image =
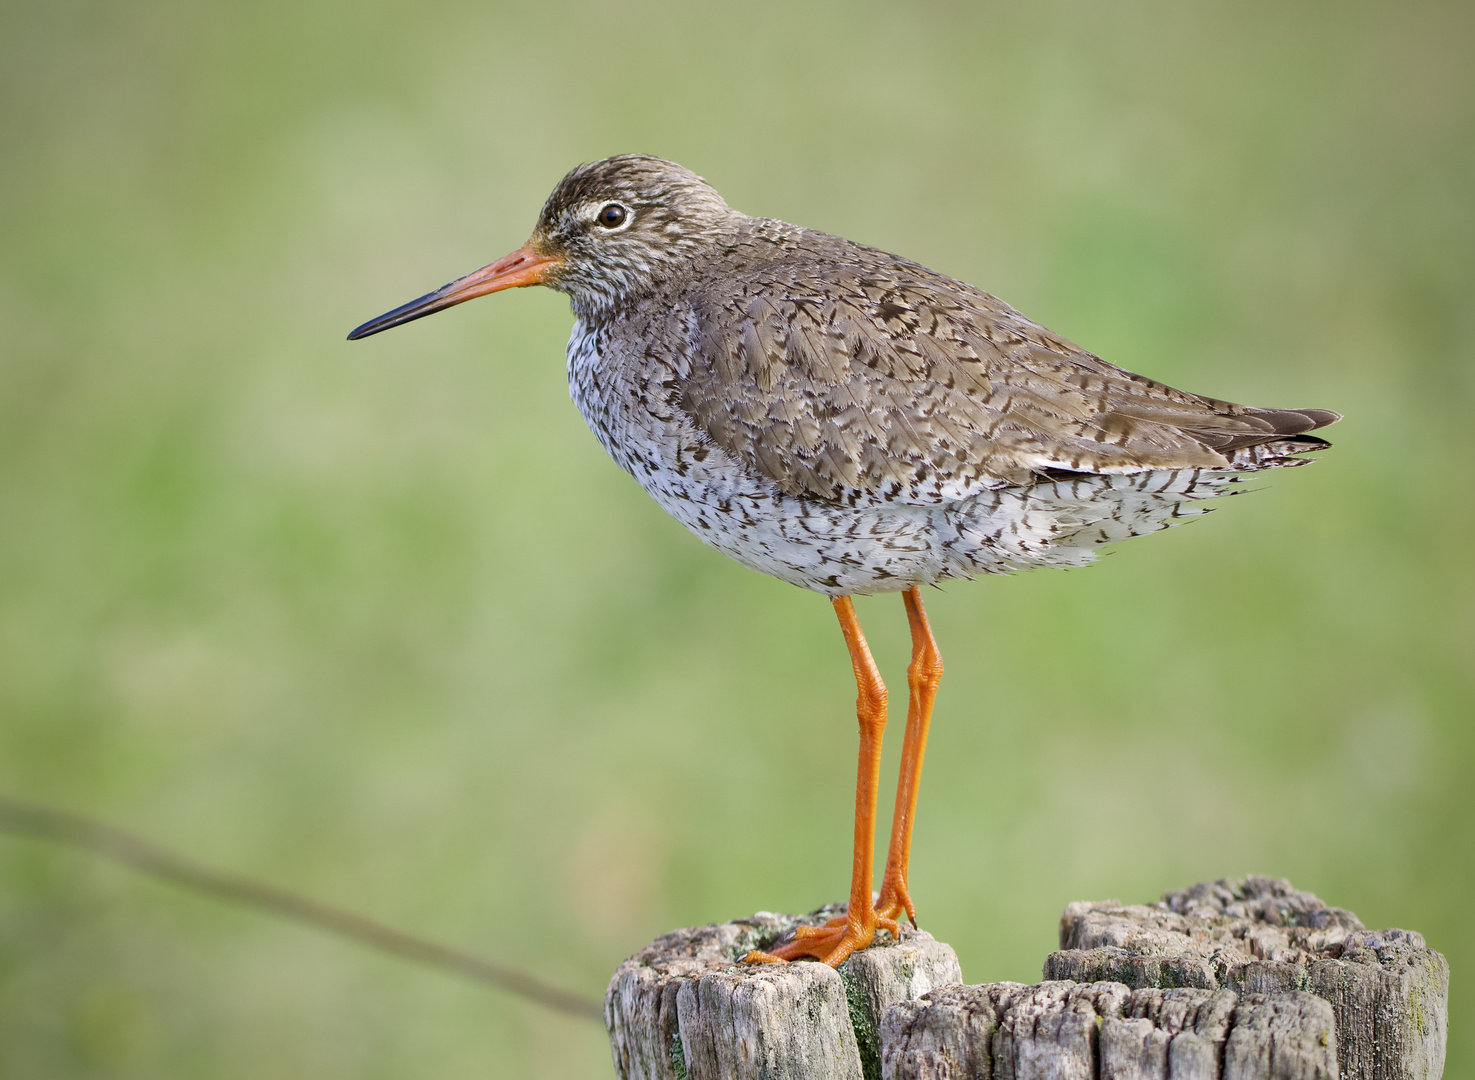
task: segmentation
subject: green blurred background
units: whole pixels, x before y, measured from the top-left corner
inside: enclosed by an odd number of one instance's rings
[[[968,980],[1036,980],[1065,902],[1110,897],[1141,901],[1201,879],[1255,872],[1283,875],[1376,925],[1419,929],[1454,965],[1449,1076],[1475,1071],[1466,974],[1475,963],[1475,605],[1470,418],[1475,402],[1475,9],[1463,4],[761,4],[256,2],[46,0],[0,7],[0,790],[97,815],[187,853],[536,970],[595,995],[619,960],[666,929],[766,910],[804,910],[845,895],[855,741],[845,649],[825,601],[733,565],[688,536],[605,458],[565,397],[566,301],[541,289],[502,295],[353,346],[348,328],[519,246],[552,184],[574,163],[632,149],[669,156],[706,175],[733,204],[895,250],[985,288],[1114,362],[1182,387],[1254,405],[1335,407],[1347,416],[1314,468],[1268,476],[1205,522],[1121,546],[1094,568],[951,585],[928,600],[946,661],[912,866],[924,926],[958,948]],[[603,1077],[611,1074],[602,1030],[38,843],[0,837],[0,1075],[7,1077]],[[858,605],[892,688],[903,686],[907,630],[897,598]]]

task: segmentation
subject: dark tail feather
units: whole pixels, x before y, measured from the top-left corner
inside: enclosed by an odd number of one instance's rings
[[[1249,432],[1231,432],[1208,430],[1195,430],[1190,433],[1206,446],[1227,456],[1248,448],[1269,444],[1301,445],[1301,449],[1287,451],[1293,453],[1320,449],[1330,444],[1324,440],[1304,434],[1311,431],[1331,424],[1341,419],[1341,415],[1330,410],[1310,409],[1269,409],[1247,408],[1237,419],[1252,421],[1261,430]]]

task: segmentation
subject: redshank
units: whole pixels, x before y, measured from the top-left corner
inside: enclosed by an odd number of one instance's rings
[[[576,167],[553,189],[528,243],[512,254],[355,329],[349,339],[362,338],[485,294],[538,283],[568,294],[576,320],[566,350],[572,400],[603,447],[661,506],[703,541],[744,565],[831,598],[857,681],[860,744],[848,913],[749,960],[787,960],[809,955],[835,966],[904,916],[917,921],[907,882],[910,845],[929,722],[943,666],[925,614],[919,587],[945,579],[1087,563],[1102,544],[1156,531],[1203,512],[1202,504],[1258,470],[1298,465],[1327,442],[1307,433],[1340,419],[1332,410],[1253,408],[1187,393],[1118,368],[1031,321],[991,295],[896,255],[799,226],[733,211],[704,179],[673,163],[646,155],[623,155]],[[873,898],[873,851],[887,693],[856,618],[851,596],[900,591],[912,634],[908,711],[889,849],[879,894]]]

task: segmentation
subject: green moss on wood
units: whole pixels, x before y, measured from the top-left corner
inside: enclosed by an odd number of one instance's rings
[[[857,1044],[864,1080],[880,1080],[881,1070],[881,1056],[878,1032],[870,1017],[864,994],[851,974],[842,966],[839,971],[845,991],[849,1016]]]

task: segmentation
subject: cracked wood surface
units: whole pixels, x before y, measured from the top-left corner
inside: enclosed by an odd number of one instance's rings
[[[993,983],[965,987],[953,950],[922,932],[906,930],[900,943],[881,933],[876,946],[855,954],[837,971],[817,963],[745,965],[737,961],[751,948],[768,948],[802,923],[813,924],[843,909],[835,906],[804,916],[770,914],[668,933],[619,966],[606,993],[605,1012],[617,1074],[628,1080],[1118,1080],[1436,1080],[1442,1073],[1447,1017],[1448,965],[1415,933],[1399,930],[1367,931],[1353,915],[1279,880],[1253,876],[1167,893],[1156,905],[1124,905],[1114,901],[1070,904],[1061,918],[1061,950],[1049,955],[1041,984]]]
[[[1009,983],[949,987],[889,1009],[882,1024],[883,1080],[1247,1080],[1334,1080],[1338,1075],[1332,1010],[1326,1001],[1304,992],[1247,995],[1200,989],[1132,990],[1120,983],[1049,981],[1033,986]]]
[[[1420,933],[1396,929],[1367,931],[1353,913],[1326,905],[1313,894],[1295,889],[1285,880],[1252,875],[1240,881],[1222,880],[1168,893],[1155,905],[1124,905],[1114,901],[1069,904],[1061,918],[1059,951],[1049,955],[1043,972],[1047,979],[1114,980],[1135,987],[1192,987],[1266,993],[1303,990],[1329,1001],[1337,1021],[1339,1058],[1343,1080],[1436,1080],[1442,1073],[1447,1032],[1448,965],[1443,956],[1427,947]]]
[[[768,947],[799,924],[816,924],[843,908],[828,908],[804,917],[763,913],[729,923],[677,930],[660,938],[621,965],[610,982],[605,1001],[605,1015],[616,1071],[628,1080],[877,1080],[880,1051],[877,1034],[887,1006],[962,979],[954,951],[923,932],[905,930],[899,944],[880,931],[876,945],[853,955],[837,970],[819,963],[739,964],[749,949]]]

